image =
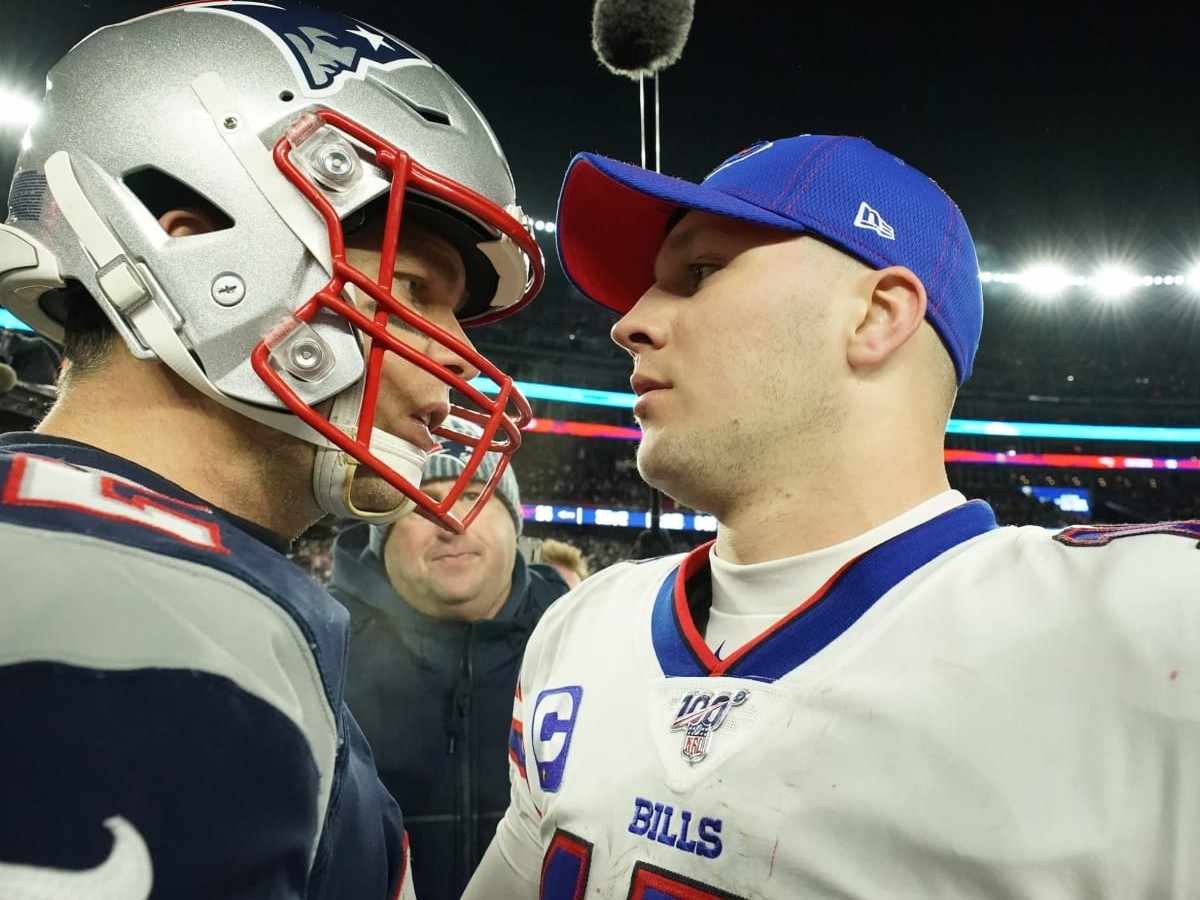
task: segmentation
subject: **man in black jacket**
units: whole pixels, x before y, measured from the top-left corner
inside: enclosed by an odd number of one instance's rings
[[[522,520],[518,484],[510,466],[481,513],[464,535],[455,535],[415,515],[390,528],[358,524],[341,533],[335,544],[331,592],[350,610],[352,623],[346,699],[371,744],[381,779],[402,806],[411,843],[414,878],[424,900],[458,900],[487,846],[509,801],[507,754],[513,694],[526,641],[547,606],[569,588],[550,566],[528,565],[516,548]],[[422,488],[440,501],[463,468],[468,448],[448,443],[426,463]],[[464,512],[479,494],[483,484],[471,484],[460,500]],[[487,457],[476,478],[486,483],[495,461]],[[458,420],[458,430],[471,427]]]

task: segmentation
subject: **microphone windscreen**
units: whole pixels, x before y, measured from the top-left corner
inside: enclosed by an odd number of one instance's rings
[[[601,63],[613,73],[634,79],[653,74],[677,62],[681,56],[694,17],[694,0],[596,0],[593,17],[593,47]]]

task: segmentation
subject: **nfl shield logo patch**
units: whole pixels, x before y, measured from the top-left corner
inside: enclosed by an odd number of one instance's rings
[[[684,731],[681,754],[689,764],[696,765],[707,756],[713,734],[726,720],[731,710],[745,703],[749,697],[749,691],[740,690],[735,693],[719,693],[715,695],[707,692],[700,692],[686,695],[672,724],[671,731]]]
[[[709,726],[702,723],[698,723],[688,726],[682,749],[682,756],[690,763],[694,764],[702,760],[707,754],[708,739],[711,732]]]

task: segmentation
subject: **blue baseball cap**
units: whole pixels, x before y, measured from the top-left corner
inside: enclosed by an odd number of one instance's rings
[[[697,184],[590,153],[576,155],[566,173],[558,207],[557,247],[566,276],[586,297],[623,314],[654,284],[653,266],[672,214],[679,209],[693,209],[795,232],[813,234],[877,270],[894,265],[907,267],[921,279],[928,296],[927,318],[944,343],[954,363],[960,386],[970,375],[982,328],[983,300],[975,247],[963,215],[947,194],[932,179],[864,139],[844,136],[804,135],[757,144],[729,158]]]

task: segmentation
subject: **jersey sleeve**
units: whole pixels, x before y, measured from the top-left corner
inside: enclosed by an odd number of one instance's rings
[[[129,548],[100,548],[83,538],[3,528],[0,561],[11,574],[0,609],[0,706],[4,711],[6,739],[0,742],[0,771],[4,771],[4,801],[0,806],[0,896],[303,898],[329,794],[330,769],[337,745],[336,725],[302,633],[244,583],[172,560],[157,560]]]
[[[21,737],[0,744],[0,764],[6,780],[4,811],[0,818],[0,896],[28,896],[18,889],[26,881],[8,867],[25,866],[28,884],[64,879],[64,887],[83,873],[99,881],[103,872],[153,885],[156,897],[303,897],[312,838],[316,830],[317,771],[302,733],[274,708],[221,678],[182,669],[150,668],[115,671],[41,660],[0,667],[0,700],[9,732]],[[92,896],[83,890],[63,896]]]
[[[540,812],[536,806],[529,781],[526,760],[528,751],[525,724],[529,719],[524,699],[525,674],[533,655],[527,652],[515,693],[513,714],[509,743],[510,803],[483,858],[463,896],[463,900],[533,900],[538,894],[542,851],[539,835]]]

